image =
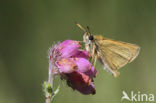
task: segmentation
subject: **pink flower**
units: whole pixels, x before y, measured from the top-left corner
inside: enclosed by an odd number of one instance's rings
[[[88,59],[89,59],[89,53],[86,51],[80,49],[81,46],[79,42],[77,41],[70,40],[66,40],[61,43],[56,45],[55,45],[50,49],[49,54],[49,68],[53,70],[50,70],[55,73],[53,74],[57,74],[59,75],[67,81],[68,86],[69,86],[75,90],[76,90],[83,94],[95,94],[95,90],[96,92],[93,82],[93,78],[97,75],[97,71],[96,70],[90,63]]]

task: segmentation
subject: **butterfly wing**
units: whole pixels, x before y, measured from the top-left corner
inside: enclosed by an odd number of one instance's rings
[[[97,52],[99,59],[103,65],[106,70],[110,72],[116,77],[118,74],[117,70],[128,63],[129,63],[135,59],[139,53],[140,47],[134,44],[127,43],[119,41],[111,40],[112,39],[102,38],[97,40],[95,35],[95,45],[97,45]]]

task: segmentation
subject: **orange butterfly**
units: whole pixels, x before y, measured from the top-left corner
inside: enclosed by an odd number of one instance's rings
[[[96,64],[97,58],[100,61],[106,71],[110,72],[115,77],[117,77],[119,73],[120,72],[116,71],[128,63],[132,62],[138,55],[140,50],[140,47],[134,44],[118,41],[109,39],[104,37],[100,35],[95,35],[91,34],[88,27],[87,26],[87,30],[83,28],[80,24],[77,23],[78,28],[79,27],[85,32],[83,36],[83,42],[85,43],[85,47],[88,52],[90,53],[92,59],[92,63],[94,60],[94,67]]]

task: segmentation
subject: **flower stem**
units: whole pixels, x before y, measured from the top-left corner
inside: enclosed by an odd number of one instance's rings
[[[46,103],[51,103],[51,98],[46,98]]]
[[[54,75],[53,71],[54,67],[53,69],[51,63],[49,63],[49,70],[48,83],[46,83],[46,90],[47,88],[45,95],[46,93],[46,98],[45,102],[47,103],[51,103],[53,98],[52,95],[53,97],[53,83]]]

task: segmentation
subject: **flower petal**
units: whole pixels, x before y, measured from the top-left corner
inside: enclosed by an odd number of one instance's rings
[[[92,82],[89,86],[80,87],[74,88],[76,89],[83,94],[87,95],[90,94],[94,95],[96,92],[95,88]]]
[[[76,54],[71,57],[82,58],[88,59],[89,57],[89,53],[88,52],[83,50],[79,50]]]
[[[69,40],[65,40],[67,41],[62,42],[58,47],[59,52],[61,53],[61,57],[67,58],[72,56],[73,55],[77,54],[78,50],[80,47],[80,43],[77,41]]]
[[[95,88],[93,83],[91,81],[90,85],[82,85],[84,86],[80,85],[82,86],[73,85],[69,84],[69,81],[68,84],[73,90],[76,90],[83,94],[87,95],[90,94],[94,95],[96,92]]]
[[[61,59],[55,63],[59,69],[60,72],[63,73],[72,73],[72,72],[77,70],[77,66],[74,61],[73,59],[69,58],[63,58]]]
[[[77,64],[78,68],[78,71],[83,73],[88,71],[89,70],[91,65],[89,61],[87,59],[83,58],[76,58],[74,59],[76,64]]]
[[[77,71],[85,74],[91,78],[95,77],[97,75],[97,71],[93,66],[92,67],[90,63],[87,59],[81,58],[76,58],[74,59],[77,66],[78,66],[78,70]]]
[[[96,77],[97,73],[98,73],[96,69],[96,67],[95,69],[92,65],[91,69],[90,69],[84,73],[87,75],[91,78]]]
[[[77,86],[80,87],[78,86],[83,86],[90,85],[91,81],[91,77],[90,79],[89,76],[88,76],[83,73],[81,73],[76,71],[69,74],[66,74],[68,81],[69,83],[70,81],[70,83],[73,87]]]

